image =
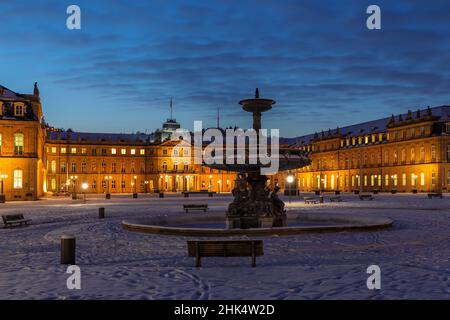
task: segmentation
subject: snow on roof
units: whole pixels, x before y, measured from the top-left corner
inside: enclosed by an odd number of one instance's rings
[[[19,94],[1,85],[0,86],[0,99],[13,100],[21,101],[25,101],[27,99],[25,99]]]
[[[357,124],[339,128],[339,132],[341,136],[357,136],[367,134],[385,132],[387,129],[387,125],[391,119],[390,117],[380,119]],[[440,121],[450,121],[450,106],[440,106],[431,108],[432,115],[440,118]],[[311,134],[292,138],[279,138],[286,143],[293,145],[293,144],[297,145],[308,144],[314,139],[315,134]],[[427,109],[421,109],[420,112],[421,116],[426,115]],[[407,116],[407,113],[400,115],[404,120]],[[332,134],[336,134],[336,129],[331,130]],[[414,117],[416,113],[418,111],[412,111]],[[324,130],[326,136],[328,134],[328,130]],[[399,116],[395,116],[395,120],[398,120]]]
[[[58,131],[48,132],[47,136],[49,140],[62,140],[79,141],[102,142],[100,141],[109,142],[118,142],[137,143],[149,141],[150,135],[142,133],[98,133],[80,132],[76,132],[69,130],[65,131]]]

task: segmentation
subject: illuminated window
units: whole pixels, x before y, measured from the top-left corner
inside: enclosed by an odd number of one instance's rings
[[[121,155],[126,155],[126,149],[122,148],[121,151]]]
[[[51,188],[54,192],[56,189],[56,179],[53,178],[51,181]]]
[[[420,156],[419,154],[420,158],[420,160],[422,163],[425,159],[425,147],[423,146],[421,147],[420,148]]]
[[[111,186],[114,190],[116,187],[116,182],[117,181],[113,180],[111,182]]]
[[[76,163],[74,162],[72,162],[71,165],[71,171],[72,173],[76,173],[77,169]]]
[[[365,144],[368,144],[369,142],[369,136],[365,136]]]
[[[136,149],[131,149],[130,151],[131,155],[135,155],[136,153]]]
[[[54,154],[56,154],[57,150],[57,148],[56,147],[52,147],[51,149],[51,153]]]
[[[411,160],[410,158],[411,162],[414,162],[415,160],[415,148],[411,148],[410,152],[411,156],[410,154]]]
[[[0,133],[0,152],[1,154],[2,144],[2,136]]]
[[[425,186],[425,174],[426,173],[422,172],[420,174],[420,186]]]
[[[416,181],[417,177],[413,172],[411,175],[411,186],[414,187],[416,186]]]
[[[385,186],[388,187],[389,185],[389,176],[387,173],[385,176]]]
[[[140,155],[145,155],[145,149],[140,149]]]
[[[53,160],[51,162],[51,172],[54,173],[56,172],[56,162],[57,161]]]
[[[121,188],[124,189],[126,187],[125,182],[123,179],[121,182]]]
[[[13,173],[13,185],[14,189],[22,189],[23,185],[23,170],[19,169],[15,169]]]
[[[87,149],[86,148],[82,148],[81,151],[82,154],[86,154],[87,153]]]
[[[397,174],[394,174],[393,177],[393,184],[395,188],[398,184],[398,178]]]
[[[406,186],[407,182],[407,177],[406,173],[403,173],[402,176],[402,186]]]
[[[364,175],[364,186],[367,186],[368,182],[368,180],[367,175]]]
[[[61,147],[61,152],[62,154],[66,154],[66,152],[67,152],[65,147]]]
[[[406,161],[406,149],[404,148],[402,148],[401,155],[401,161],[404,162]]]
[[[374,134],[372,134],[372,143],[375,143],[376,141],[376,135]]]
[[[76,148],[71,148],[71,154],[76,154],[77,150]]]
[[[14,152],[16,155],[20,155],[23,154],[24,140],[24,135],[21,133],[17,133],[15,134],[14,135]]]
[[[61,162],[61,173],[66,173],[67,169],[67,167],[66,162],[62,161],[64,162]]]
[[[111,154],[115,155],[117,152],[116,148],[112,148],[111,150]]]
[[[433,172],[431,174],[431,183],[434,187],[436,184],[436,174],[437,173]]]
[[[379,132],[378,139],[380,142],[383,141],[383,135],[384,134],[380,133]]]
[[[394,163],[397,163],[398,159],[398,155],[397,150],[394,150]]]

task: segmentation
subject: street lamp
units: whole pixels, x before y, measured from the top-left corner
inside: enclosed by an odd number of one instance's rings
[[[147,180],[144,181],[145,189],[145,193],[148,193],[148,187],[149,181]]]
[[[134,185],[134,189],[133,198],[137,198],[138,197],[137,190],[137,177],[136,175],[132,178],[134,178],[134,183],[132,183],[132,188]]]
[[[112,176],[105,176],[105,178],[104,178],[106,182],[107,186],[107,188],[106,199],[110,199],[111,196],[110,193],[109,181],[112,180]]]
[[[6,198],[4,194],[4,180],[9,177],[8,176],[7,174],[0,174],[1,187],[0,198],[0,203],[5,203],[5,198]]]
[[[289,203],[291,203],[292,184],[294,181],[294,176],[292,175],[288,175],[286,179],[287,182],[289,187],[288,189],[289,195]]]
[[[84,182],[82,183],[83,195],[84,203],[86,203],[86,191],[88,188],[88,183]]]
[[[78,178],[78,176],[70,176],[70,180],[72,184],[72,199],[75,200],[77,199],[76,188],[76,181]]]

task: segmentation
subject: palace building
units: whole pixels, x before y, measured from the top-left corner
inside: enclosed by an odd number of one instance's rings
[[[181,125],[171,116],[161,128],[150,134],[88,133],[54,129],[45,124],[37,84],[35,85],[33,94],[19,94],[0,85],[0,175],[2,191],[7,200],[34,200],[46,194],[55,194],[71,192],[102,193],[133,193],[199,191],[231,192],[236,178],[236,173],[209,169],[193,162],[193,147],[186,142],[169,140],[170,135]],[[286,172],[270,177],[269,183],[272,187],[276,184],[285,189],[297,189],[301,191],[351,191],[355,190],[412,192],[447,191],[450,187],[450,105],[417,111],[310,135],[295,138],[283,139],[281,143],[307,151],[312,161],[311,165],[290,173]],[[287,174],[294,174],[295,182],[288,186],[285,180]]]
[[[322,190],[327,191],[352,191],[356,190],[369,191],[385,191],[414,192],[446,191],[450,189],[450,106],[441,106],[417,111],[368,122],[306,136],[295,138],[295,146],[309,152],[312,161],[311,165],[301,169],[296,173],[298,189],[302,191]]]

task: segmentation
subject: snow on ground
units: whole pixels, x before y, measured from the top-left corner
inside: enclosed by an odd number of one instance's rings
[[[361,201],[354,195],[346,194],[342,203],[327,203],[315,205],[304,205],[300,198],[294,197],[292,203],[287,205],[288,210],[308,210],[312,212],[327,212],[385,216],[394,220],[394,226],[387,230],[372,232],[346,232],[263,238],[265,255],[257,259],[257,268],[250,268],[250,258],[204,258],[200,269],[194,268],[194,259],[187,257],[186,237],[163,236],[132,233],[121,229],[120,221],[159,215],[186,215],[182,209],[182,203],[208,203],[212,212],[225,212],[230,196],[182,198],[178,195],[168,195],[163,200],[149,194],[133,200],[130,195],[113,196],[110,201],[89,195],[87,203],[66,198],[51,198],[34,202],[11,202],[1,205],[0,214],[21,213],[34,220],[31,226],[11,229],[0,228],[0,299],[390,299],[395,298],[450,299],[450,196],[429,201],[424,194],[380,194],[372,201]],[[82,273],[82,290],[67,290],[65,267],[59,264],[60,237],[63,233],[77,236],[77,261]],[[381,290],[371,291],[366,288],[366,269],[372,263],[381,267]],[[97,210],[102,206],[106,208],[106,220],[97,220]]]

